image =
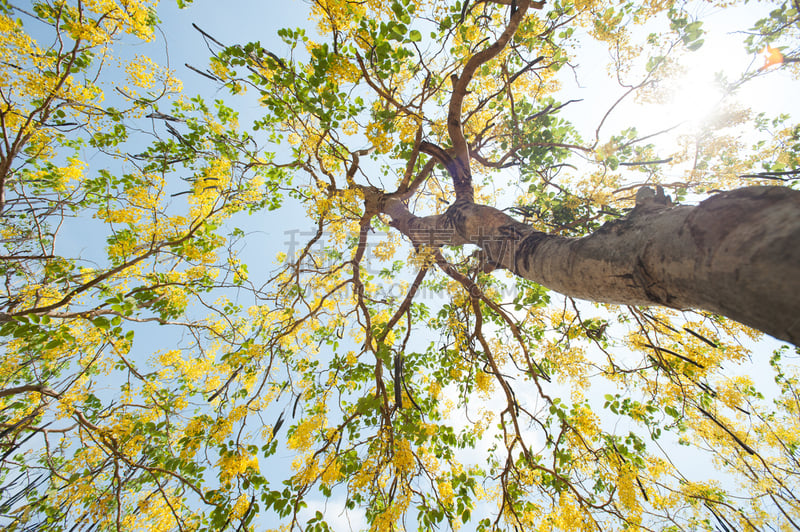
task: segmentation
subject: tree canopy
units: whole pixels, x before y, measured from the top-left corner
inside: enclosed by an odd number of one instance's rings
[[[178,56],[163,65],[138,49],[139,43],[164,40],[155,0],[33,0],[27,7],[0,0],[0,338],[0,522],[7,530],[429,530],[800,530],[800,376],[797,347],[764,340],[763,331],[797,346],[800,309],[800,125],[790,105],[773,115],[751,109],[737,94],[776,77],[795,84],[800,73],[800,5],[796,2],[529,0],[311,0],[307,27],[281,29],[278,41],[224,42],[211,27],[195,26],[190,38],[208,49],[209,64],[187,64]],[[649,122],[645,109],[666,105],[687,61],[704,46],[704,14],[740,9],[741,48],[756,59],[733,75],[717,75],[718,96],[693,124]],[[296,223],[278,257],[249,256],[257,231],[281,219]],[[565,87],[573,79],[594,89],[604,111],[592,116]],[[598,56],[608,59],[609,79],[583,78]],[[218,91],[216,99],[194,96],[201,86]],[[644,117],[620,111],[633,100]],[[177,0],[189,25],[193,5]]]

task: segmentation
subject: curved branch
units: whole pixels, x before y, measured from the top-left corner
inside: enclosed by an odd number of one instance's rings
[[[505,47],[516,32],[527,11],[531,4],[529,0],[522,0],[519,4],[517,11],[513,13],[507,26],[499,38],[491,45],[472,56],[467,62],[459,77],[453,76],[453,90],[448,109],[448,117],[447,121],[448,133],[453,144],[454,171],[449,170],[454,183],[456,195],[456,201],[461,200],[472,202],[474,198],[469,160],[469,148],[462,129],[462,106],[467,93],[467,88],[478,68],[498,55]]]
[[[0,398],[7,397],[13,395],[30,392],[37,392],[43,395],[56,398],[60,397],[60,394],[49,388],[40,384],[33,384],[29,385],[23,385],[16,387],[4,389],[0,390]]]
[[[456,162],[444,149],[437,145],[426,141],[424,141],[419,144],[419,151],[432,156],[441,164],[442,164],[455,180],[455,176],[459,170],[458,164]],[[458,196],[458,190],[457,192],[457,198]]]

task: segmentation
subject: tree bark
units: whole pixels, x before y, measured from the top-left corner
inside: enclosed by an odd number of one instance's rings
[[[543,233],[517,221],[495,208],[458,200],[442,215],[419,217],[412,214],[402,202],[388,196],[383,199],[380,210],[392,217],[392,224],[417,244],[442,245],[474,244],[480,246],[489,262],[565,295],[598,302],[631,305],[660,305],[672,308],[705,310],[728,317],[785,341],[800,345],[800,191],[782,187],[748,187],[718,194],[695,206],[673,206],[660,190],[642,189],[637,196],[636,206],[627,216],[608,223],[592,234],[582,238],[567,238]]]

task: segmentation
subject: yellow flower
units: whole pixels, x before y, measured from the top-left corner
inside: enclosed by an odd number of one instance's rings
[[[454,495],[451,482],[443,479],[438,481],[437,486],[442,503],[444,506],[448,506],[452,505]]]
[[[245,514],[250,505],[250,502],[246,494],[241,494],[232,508],[230,516],[234,519],[241,519]]]
[[[294,449],[304,451],[310,449],[315,437],[315,432],[319,429],[324,427],[324,416],[320,413],[304,420],[296,427],[287,441],[287,445],[290,449]]]
[[[488,395],[492,391],[493,387],[493,379],[491,375],[483,371],[477,371],[475,377],[475,381],[477,389],[482,393]]]
[[[325,470],[322,475],[321,479],[323,483],[329,486],[333,484],[342,478],[342,473],[339,461],[334,455],[333,457]]]
[[[226,454],[220,457],[216,464],[219,472],[220,481],[224,483],[237,476],[242,476],[250,469],[257,471],[259,470],[258,459],[256,455],[252,455],[241,449],[236,452]]]
[[[395,450],[393,462],[399,474],[403,475],[411,472],[415,464],[415,459],[409,443],[406,439],[397,439],[395,442]]]
[[[149,89],[154,87],[156,80],[156,72],[161,69],[149,57],[137,55],[134,60],[126,64],[125,69],[130,83],[137,87],[145,89]]]

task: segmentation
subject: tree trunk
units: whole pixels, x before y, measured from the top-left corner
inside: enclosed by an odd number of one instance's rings
[[[625,217],[608,223],[592,234],[582,238],[567,238],[539,232],[494,208],[467,202],[455,202],[444,215],[416,217],[398,200],[385,197],[381,210],[392,217],[393,225],[418,244],[447,245],[475,244],[481,248],[490,262],[568,296],[599,302],[632,305],[660,305],[672,308],[705,310],[728,317],[796,345],[800,345],[800,192],[784,187],[751,187],[718,194],[695,206],[672,206],[660,190],[658,194],[649,189],[640,190],[635,208]]]

